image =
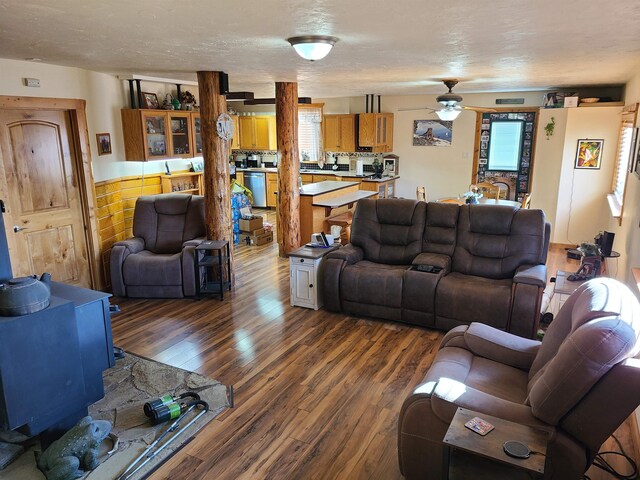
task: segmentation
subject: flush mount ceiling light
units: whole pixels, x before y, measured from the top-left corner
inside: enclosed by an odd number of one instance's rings
[[[338,40],[338,38],[332,36],[318,35],[307,35],[288,38],[287,40],[300,56],[305,59],[312,61],[320,60],[326,56],[331,50],[333,46]]]

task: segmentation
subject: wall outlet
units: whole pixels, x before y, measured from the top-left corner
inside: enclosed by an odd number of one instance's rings
[[[35,78],[24,78],[24,80],[25,86],[30,87],[40,87],[40,80]]]

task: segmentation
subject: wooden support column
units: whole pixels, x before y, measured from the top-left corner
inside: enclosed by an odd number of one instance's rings
[[[283,82],[276,82],[276,110],[277,132],[278,167],[277,229],[280,257],[286,257],[288,253],[300,247],[301,243],[300,234],[300,196],[298,187],[299,165],[298,140],[298,94],[297,83]]]
[[[211,240],[227,240],[233,245],[230,192],[229,154],[230,142],[218,137],[216,123],[219,115],[227,112],[226,98],[220,91],[220,79],[222,72],[199,71],[197,74],[199,90],[202,144],[204,165],[203,181],[206,200],[205,205],[206,230],[207,238]]]

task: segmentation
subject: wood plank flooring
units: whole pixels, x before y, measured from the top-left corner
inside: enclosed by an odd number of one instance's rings
[[[289,306],[289,261],[277,256],[276,241],[260,247],[240,245],[234,249],[236,288],[221,302],[217,298],[168,300],[137,300],[115,299],[123,312],[113,317],[114,343],[128,351],[215,378],[235,388],[235,408],[227,410],[197,435],[195,439],[153,475],[152,479],[401,479],[397,464],[397,419],[403,399],[423,379],[444,333],[395,323],[362,319]],[[549,256],[553,271],[563,262],[561,253]],[[273,212],[265,215],[273,223]],[[592,475],[593,480],[607,477]]]

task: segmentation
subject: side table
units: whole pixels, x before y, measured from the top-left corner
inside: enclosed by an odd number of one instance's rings
[[[554,285],[553,296],[550,303],[550,311],[555,317],[564,303],[569,297],[584,281],[570,281],[566,278],[573,273],[572,272],[558,271],[556,273],[556,281]]]
[[[205,240],[195,248],[195,268],[196,298],[200,298],[202,294],[220,294],[220,300],[224,300],[224,289],[231,290],[231,278],[230,249],[228,241]]]
[[[290,265],[290,304],[293,306],[299,306],[318,310],[322,305],[321,287],[318,281],[319,277],[319,272],[323,258],[326,254],[340,247],[340,245],[335,245],[331,247],[323,248],[304,247],[289,253]]]
[[[453,480],[471,478],[476,478],[479,472],[494,480],[508,480],[538,478],[542,478],[546,458],[547,444],[551,433],[550,429],[532,427],[515,423],[500,418],[459,407],[442,442],[450,448],[449,478]],[[529,458],[521,459],[508,456],[503,450],[503,444],[510,440],[522,442],[533,452]],[[464,423],[477,416],[494,425],[494,429],[485,436],[480,435],[465,427]],[[456,455],[465,452],[469,454]]]

